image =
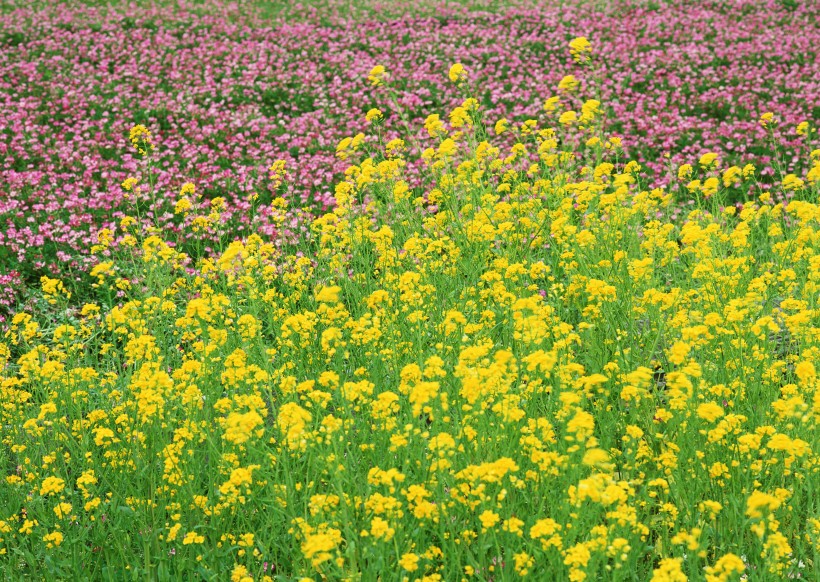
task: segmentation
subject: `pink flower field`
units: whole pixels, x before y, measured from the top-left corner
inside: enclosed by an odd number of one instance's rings
[[[461,100],[443,72],[456,60],[475,72],[473,83],[487,123],[549,116],[541,107],[564,75],[576,69],[563,48],[581,30],[596,44],[595,74],[583,76],[582,90],[603,102],[607,130],[623,136],[626,155],[640,162],[650,182],[668,182],[667,169],[714,150],[730,161],[751,156],[761,165],[762,179],[774,180],[776,161],[787,171],[804,172],[805,141],[794,133],[795,124],[820,118],[820,64],[817,59],[820,31],[810,2],[794,5],[772,2],[626,2],[607,12],[584,5],[511,8],[494,13],[450,9],[435,11],[436,17],[412,16],[364,20],[304,8],[296,18],[267,20],[230,6],[105,9],[53,7],[43,11],[19,9],[5,13],[0,31],[0,277],[11,287],[38,283],[42,274],[60,274],[80,284],[91,263],[87,251],[101,228],[110,227],[121,214],[125,177],[148,175],[127,146],[127,132],[134,124],[144,124],[156,138],[153,167],[158,196],[145,211],[159,225],[174,228],[173,202],[183,182],[192,181],[206,198],[225,197],[228,207],[219,237],[226,240],[257,230],[273,230],[266,206],[273,197],[266,169],[278,158],[294,169],[279,190],[295,203],[318,211],[332,204],[332,184],[348,164],[335,156],[336,144],[366,127],[365,112],[378,105],[384,109],[384,132],[389,139],[403,128],[401,116],[415,129],[431,111],[456,106]],[[389,69],[396,98],[389,107],[367,88],[367,72],[377,63]],[[756,120],[765,111],[772,111],[780,122],[776,137],[783,149],[778,161],[767,132]],[[430,140],[422,130],[418,148]],[[248,196],[259,193],[252,210]]]

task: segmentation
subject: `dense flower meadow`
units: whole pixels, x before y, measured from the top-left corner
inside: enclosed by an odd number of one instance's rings
[[[488,121],[537,119],[554,124],[563,108],[543,105],[553,96],[565,98],[573,82],[559,84],[565,75],[578,75],[580,89],[603,103],[604,123],[654,184],[669,183],[668,168],[712,150],[731,163],[751,155],[759,165],[758,179],[776,183],[783,173],[807,171],[805,140],[794,131],[799,122],[819,120],[820,66],[816,57],[820,36],[814,2],[773,1],[763,2],[621,2],[604,12],[587,3],[566,3],[538,8],[515,8],[495,13],[439,11],[384,20],[351,20],[305,9],[298,20],[264,21],[236,5],[197,11],[194,5],[112,11],[59,4],[39,10],[22,8],[4,13],[0,23],[0,279],[11,289],[35,285],[42,275],[61,277],[71,289],[88,286],[89,248],[100,228],[110,228],[128,211],[119,186],[130,175],[146,181],[146,169],[121,145],[133,124],[144,124],[157,138],[153,172],[158,198],[147,202],[142,215],[166,229],[180,229],[169,202],[184,182],[194,182],[206,198],[223,197],[226,203],[219,232],[211,238],[209,247],[255,232],[273,234],[276,228],[271,200],[282,195],[293,204],[320,214],[333,204],[333,185],[347,165],[334,154],[339,140],[367,128],[365,113],[378,103],[383,112],[382,131],[387,139],[408,133],[408,147],[417,154],[418,128],[431,111],[452,109],[462,99],[440,72],[457,60],[474,72],[476,96]],[[580,30],[592,40],[599,55],[594,74],[581,75],[563,48]],[[367,71],[379,63],[391,71],[395,99],[365,89]],[[299,169],[279,191],[271,189],[267,168],[278,158]],[[770,110],[781,123],[775,130],[779,153],[757,118]],[[412,161],[405,170],[411,185],[418,186],[419,166]],[[305,224],[291,224],[288,229],[298,233]]]
[[[144,123],[126,132],[132,170],[116,192],[123,216],[97,232],[91,249],[93,285],[83,306],[60,278],[42,276],[39,304],[13,316],[0,344],[0,461],[0,573],[7,579],[388,580],[651,580],[656,582],[819,579],[820,507],[818,476],[820,441],[820,148],[805,154],[805,174],[783,174],[772,189],[755,163],[731,164],[721,151],[702,151],[675,167],[668,186],[655,188],[625,147],[637,138],[610,134],[604,103],[566,84],[554,119],[494,119],[482,102],[483,79],[458,62],[439,71],[459,104],[424,117],[423,129],[394,137],[384,132],[385,112],[406,93],[400,75],[381,63],[363,72],[366,132],[352,130],[331,148],[346,167],[333,187],[332,207],[311,219],[278,194],[268,204],[273,235],[254,233],[203,254],[190,243],[218,230],[231,210],[227,197],[208,198],[190,181],[171,192],[162,177],[172,150]],[[277,159],[264,171],[268,188],[286,194],[312,168]],[[596,72],[590,40],[579,36],[568,43],[581,86]],[[176,229],[151,212],[158,196],[168,197]],[[768,110],[753,125],[769,130],[785,120]],[[726,204],[741,192],[743,204]]]

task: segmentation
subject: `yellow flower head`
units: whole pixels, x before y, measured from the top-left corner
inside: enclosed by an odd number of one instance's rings
[[[438,114],[431,114],[425,119],[424,126],[430,136],[431,137],[435,137],[443,133],[443,125]]]
[[[765,513],[776,510],[781,505],[781,501],[776,497],[760,491],[755,490],[747,499],[747,506],[746,515],[751,518],[761,518]]]
[[[572,75],[567,75],[562,78],[558,85],[558,89],[561,91],[570,92],[574,91],[578,86],[578,82],[576,78]]]
[[[569,125],[577,120],[577,115],[575,111],[570,110],[561,114],[559,118],[559,123],[565,125]]]
[[[399,561],[399,565],[405,570],[409,572],[412,572],[418,569],[419,559],[419,555],[412,553],[405,553]]]
[[[796,364],[795,369],[795,373],[799,379],[803,382],[808,383],[816,377],[816,371],[815,367],[812,362],[807,360],[803,360]]]
[[[461,63],[453,64],[449,70],[448,76],[451,82],[456,83],[467,80],[467,72]]]
[[[592,49],[591,45],[587,38],[583,37],[578,37],[569,42],[570,53],[577,62],[584,62],[588,60]]]
[[[729,187],[738,183],[743,175],[743,171],[740,167],[736,166],[732,166],[724,171],[722,179],[723,183],[725,187]]]
[[[783,178],[782,185],[783,189],[789,191],[798,190],[802,188],[805,182],[794,174],[788,174]]]
[[[45,478],[40,489],[40,496],[46,496],[56,494],[62,492],[65,487],[65,481],[57,477],[52,476]]]
[[[709,422],[713,422],[724,415],[723,408],[718,404],[714,402],[707,402],[698,406],[697,415],[701,418]]]
[[[746,567],[742,559],[735,554],[729,553],[719,559],[714,566],[705,568],[706,578],[708,582],[728,580],[734,579],[732,575],[742,575]]]
[[[277,159],[271,165],[267,170],[273,175],[282,175],[286,173],[286,164],[285,160]]]
[[[377,108],[372,108],[366,112],[366,120],[371,123],[381,121],[383,117],[382,111]]]
[[[774,121],[774,116],[772,112],[767,112],[762,114],[758,122],[764,127],[766,127]]]
[[[154,148],[150,131],[144,125],[140,124],[132,127],[129,136],[131,143],[139,155],[144,156]]]
[[[68,516],[72,510],[72,505],[69,503],[61,502],[56,505],[53,509],[56,516],[60,519],[64,518]]]
[[[316,291],[316,300],[323,303],[337,303],[339,300],[339,296],[342,289],[338,286],[325,286]]]
[[[372,68],[368,76],[368,80],[372,86],[377,86],[381,84],[386,74],[386,70],[384,66],[378,65]]]
[[[682,559],[678,558],[665,558],[660,561],[657,567],[653,572],[651,582],[686,582],[688,579],[682,569]]]
[[[127,192],[131,190],[138,182],[138,179],[134,177],[130,177],[128,178],[122,182],[121,187]]]
[[[549,113],[550,112],[555,111],[561,99],[557,96],[553,96],[544,101],[543,107],[544,111]]]
[[[699,164],[704,168],[707,168],[713,165],[717,165],[718,161],[718,154],[711,152],[702,155],[699,160]]]
[[[180,192],[180,196],[184,197],[185,196],[195,195],[195,185],[190,182],[186,182],[181,188]]]
[[[797,135],[804,135],[808,133],[809,127],[809,123],[806,121],[804,121],[799,123],[796,127],[796,131]]]
[[[55,531],[44,536],[42,540],[46,542],[48,548],[59,546],[62,542],[64,538],[63,534],[59,531]]]
[[[494,527],[500,520],[500,516],[496,513],[489,510],[485,510],[482,514],[479,515],[479,519],[482,524],[482,526],[485,530]]]
[[[588,123],[592,122],[597,114],[600,113],[600,108],[601,102],[595,99],[590,99],[585,102],[582,107],[581,123]]]
[[[183,197],[178,200],[175,205],[174,210],[174,214],[184,214],[188,212],[192,208],[192,204],[187,197]]]

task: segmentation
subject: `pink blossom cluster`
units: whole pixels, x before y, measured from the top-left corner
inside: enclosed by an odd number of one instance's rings
[[[19,286],[21,285],[20,274],[13,270],[7,273],[0,273],[0,325],[6,321],[6,313],[10,312],[15,306],[15,302],[17,299]]]
[[[147,170],[128,144],[128,129],[139,122],[151,129],[157,147],[152,160],[159,195],[152,219],[171,224],[180,185],[191,180],[206,197],[225,196],[234,229],[268,228],[265,210],[251,212],[250,193],[268,191],[268,168],[275,159],[285,159],[289,172],[286,194],[297,203],[319,208],[332,204],[332,184],[348,164],[335,156],[335,146],[344,137],[368,130],[364,113],[374,106],[384,110],[386,136],[398,135],[403,127],[384,87],[370,88],[366,79],[372,66],[384,65],[402,111],[416,128],[429,113],[445,113],[467,96],[446,77],[449,66],[460,61],[470,73],[470,85],[489,125],[504,117],[516,122],[535,117],[555,125],[540,107],[565,74],[575,74],[581,82],[580,92],[605,104],[607,129],[622,137],[626,152],[658,180],[668,166],[693,160],[706,151],[716,151],[726,160],[754,158],[770,174],[775,161],[759,116],[770,110],[778,120],[785,153],[779,163],[796,171],[805,153],[793,126],[820,118],[820,26],[811,2],[748,1],[650,2],[631,0],[604,12],[584,3],[550,3],[540,8],[514,8],[501,13],[440,11],[437,18],[408,16],[385,20],[354,21],[307,11],[299,22],[266,21],[242,15],[235,5],[200,13],[186,8],[131,8],[120,12],[55,6],[43,11],[22,9],[3,15],[0,35],[0,273],[17,269],[34,282],[41,273],[86,267],[83,260],[99,229],[112,226],[126,205],[120,184],[130,175],[145,178]],[[572,62],[566,42],[581,34],[591,41],[595,57],[592,70]],[[431,141],[421,130],[418,139]]]

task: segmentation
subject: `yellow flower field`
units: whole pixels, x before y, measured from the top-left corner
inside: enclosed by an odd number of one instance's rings
[[[457,64],[448,74],[466,93],[459,110],[427,118],[432,146],[421,153],[434,188],[421,191],[404,178],[410,145],[351,136],[338,150],[353,164],[336,188],[336,208],[311,222],[309,238],[265,240],[255,235],[227,246],[214,259],[191,260],[158,231],[140,229],[127,217],[116,232],[102,232],[96,253],[113,252],[94,272],[100,297],[127,296],[67,310],[71,300],[60,281],[44,278],[43,292],[53,311],[17,314],[0,345],[0,462],[0,572],[8,579],[405,580],[742,580],[819,579],[820,363],[820,150],[808,176],[789,180],[790,199],[756,186],[754,166],[723,169],[715,156],[705,156],[681,171],[681,186],[699,201],[675,219],[672,189],[646,189],[637,163],[619,158],[619,140],[596,129],[600,103],[590,100],[572,115],[552,100],[562,123],[491,121],[498,133],[516,132],[515,146],[502,148],[469,93],[469,71]],[[204,203],[188,185],[175,204],[194,230],[219,221],[220,200]],[[721,192],[742,182],[757,194],[740,208],[720,206]],[[141,126],[130,133],[136,151],[150,157],[152,136]],[[575,39],[571,54],[587,60],[590,45]],[[276,164],[272,180],[299,170]],[[372,71],[375,84],[389,83],[388,71]],[[294,211],[278,200],[283,224]]]

